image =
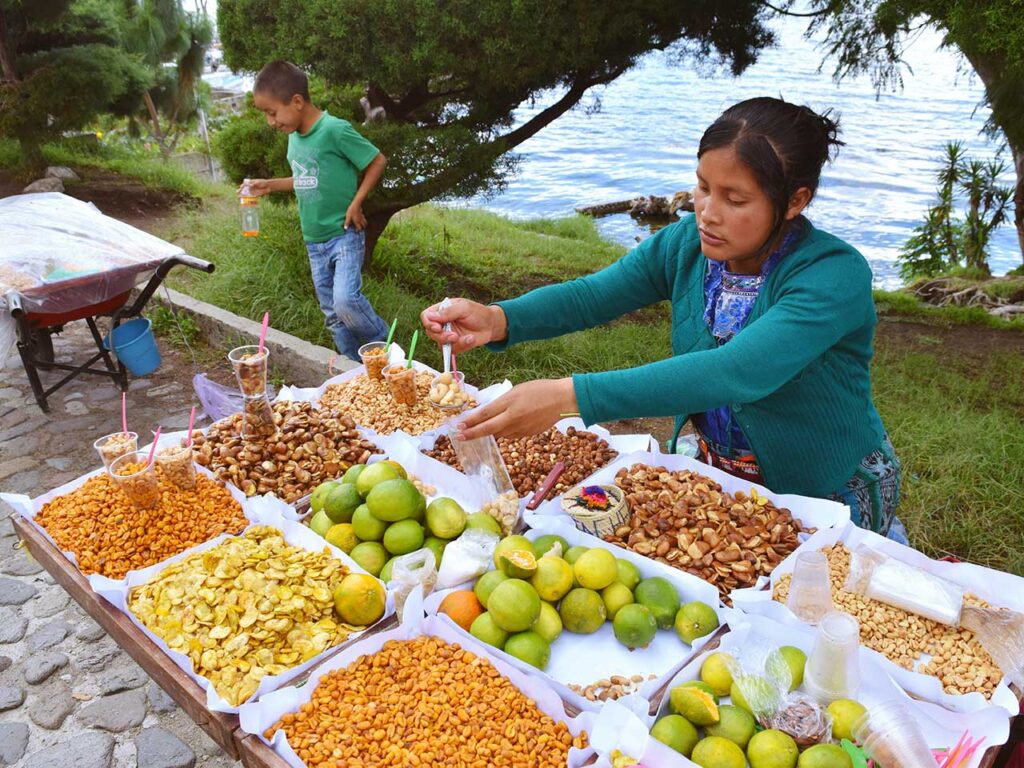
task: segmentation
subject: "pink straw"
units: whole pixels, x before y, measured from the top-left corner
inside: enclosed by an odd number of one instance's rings
[[[265,342],[269,324],[269,312],[265,312],[263,319],[259,343],[259,351],[261,354],[264,352]]]
[[[126,408],[126,392],[122,392],[122,431],[124,435],[128,433],[127,425]]]
[[[153,443],[148,457],[146,467],[152,465],[155,453],[160,436],[162,427],[158,426],[158,428],[154,434]]]
[[[451,364],[453,373],[457,373],[458,371],[455,352],[451,354]]]
[[[195,418],[195,406],[192,406],[190,414],[190,417],[188,429],[188,440],[187,444],[190,448],[192,445],[192,437]]]

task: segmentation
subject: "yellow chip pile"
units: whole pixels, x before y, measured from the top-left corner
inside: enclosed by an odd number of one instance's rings
[[[170,648],[189,656],[197,674],[209,679],[220,697],[236,706],[252,696],[264,676],[279,674],[344,641],[357,627],[339,622],[334,611],[333,591],[348,572],[345,566],[325,552],[310,552],[288,544],[279,529],[262,525],[166,567],[154,580],[130,590],[128,607],[150,631],[162,638]]]

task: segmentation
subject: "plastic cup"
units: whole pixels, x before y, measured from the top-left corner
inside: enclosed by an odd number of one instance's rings
[[[185,444],[187,439],[172,438],[159,442],[155,456],[155,460],[169,482],[184,490],[193,490],[196,484],[196,471],[193,456],[192,447]]]
[[[844,613],[834,612],[828,614],[819,622],[814,645],[807,662],[804,681],[805,689],[823,705],[841,698],[855,698],[859,685],[859,653],[860,643],[859,624],[855,618]]]
[[[385,342],[371,342],[361,346],[358,351],[359,355],[366,370],[368,378],[380,381],[384,381],[383,370],[388,365],[388,357]]]
[[[854,739],[860,744],[866,755],[874,760],[876,765],[897,766],[901,768],[934,768],[935,760],[918,723],[913,714],[902,700],[892,699],[871,707],[854,725],[853,732]]]
[[[160,503],[161,495],[159,482],[155,469],[155,464],[148,464],[148,452],[133,452],[122,456],[113,462],[108,471],[113,480],[137,509],[148,509],[156,507]]]
[[[416,370],[410,367],[406,368],[404,364],[397,364],[386,367],[383,371],[383,375],[389,386],[393,398],[395,402],[409,406],[414,406],[418,399],[418,392],[416,384]]]
[[[432,380],[428,401],[431,406],[438,410],[454,414],[463,411],[468,405],[468,397],[464,389],[465,378],[462,372],[441,373]],[[439,385],[443,385],[446,394],[451,390],[453,383],[456,390],[461,391],[465,397],[448,403],[435,402],[434,397]]]
[[[816,550],[799,553],[792,576],[787,606],[799,619],[813,625],[817,624],[834,609],[831,591],[830,573],[828,559],[823,552]]]
[[[234,370],[243,397],[249,397],[266,396],[269,351],[265,347],[261,354],[258,345],[246,345],[230,350],[228,357]]]
[[[117,459],[126,454],[138,451],[138,435],[134,432],[116,432],[100,438],[94,442],[94,447],[98,453],[105,469],[109,470],[112,463]]]
[[[277,430],[274,420],[274,411],[268,399],[265,395],[261,397],[243,400],[243,419],[242,438],[247,439],[265,439],[273,436]]]

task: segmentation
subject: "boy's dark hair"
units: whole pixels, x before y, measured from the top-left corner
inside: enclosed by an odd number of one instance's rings
[[[820,115],[808,107],[786,102],[782,98],[756,97],[736,104],[728,109],[704,132],[699,145],[698,158],[709,150],[732,147],[740,161],[751,169],[763,191],[769,196],[776,213],[776,222],[768,242],[772,242],[784,224],[784,217],[791,197],[800,187],[807,187],[813,196],[817,188],[824,163],[834,157],[834,151],[845,143],[838,139],[839,130],[838,117],[832,118],[832,109]]]
[[[255,79],[253,90],[265,93],[286,105],[296,93],[309,103],[308,79],[305,73],[295,65],[287,61],[281,60],[276,60],[264,66]]]

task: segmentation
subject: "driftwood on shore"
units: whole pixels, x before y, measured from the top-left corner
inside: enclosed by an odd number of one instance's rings
[[[983,283],[964,287],[963,283],[945,278],[931,279],[912,287],[912,293],[926,303],[938,306],[950,306],[981,307],[991,314],[1004,319],[1011,319],[1024,316],[1024,303],[1009,301],[1002,297],[993,295],[985,291]]]
[[[578,213],[595,217],[599,217],[613,214],[626,213],[636,217],[674,217],[678,211],[693,211],[692,193],[685,191],[680,191],[670,198],[655,195],[638,197],[596,205],[580,207],[576,209]]]

